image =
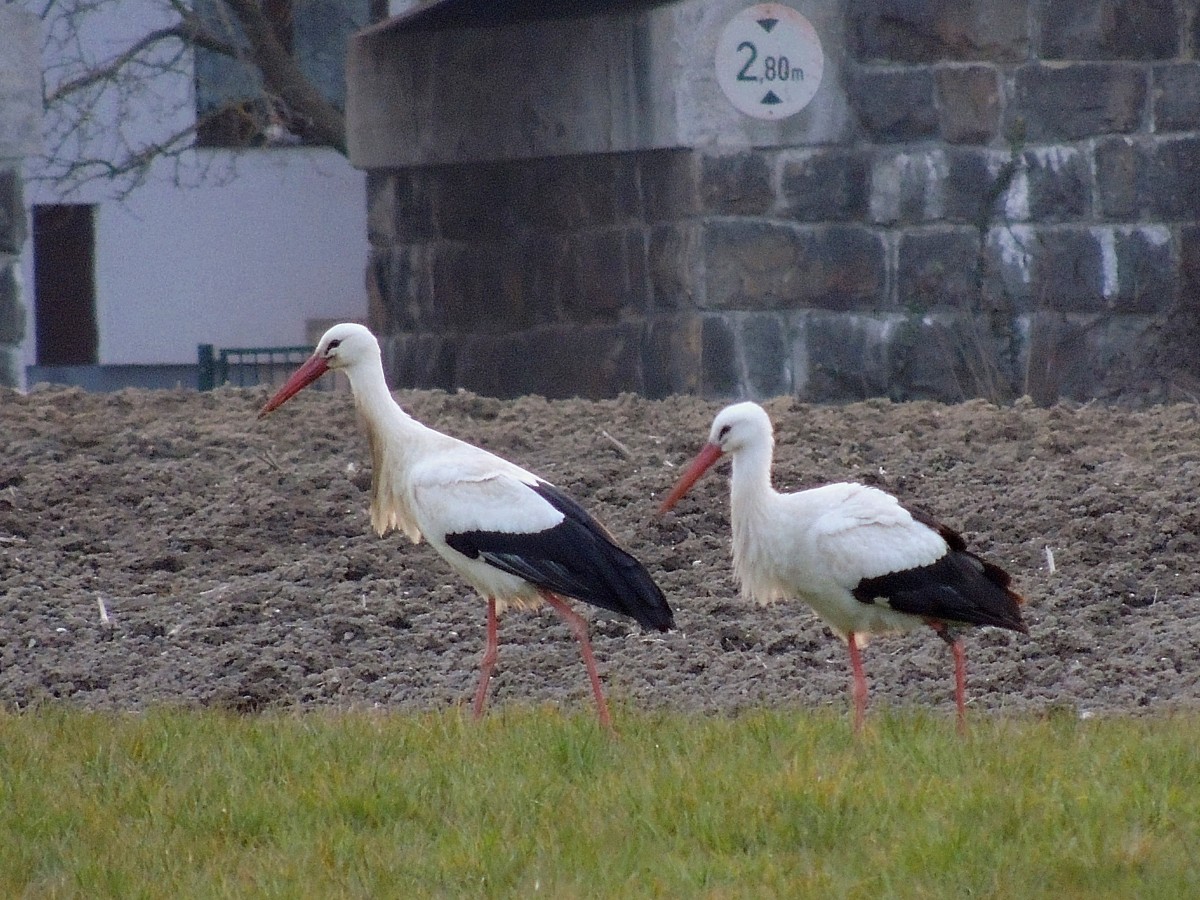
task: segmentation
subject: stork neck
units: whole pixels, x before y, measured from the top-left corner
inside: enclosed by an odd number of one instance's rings
[[[420,426],[395,401],[386,383],[381,361],[375,360],[374,365],[345,368],[358,409],[368,428],[382,438],[397,430],[406,431]]]
[[[751,511],[764,509],[774,493],[771,482],[772,449],[769,443],[758,446],[746,446],[733,455],[731,477],[731,503],[736,516]]]

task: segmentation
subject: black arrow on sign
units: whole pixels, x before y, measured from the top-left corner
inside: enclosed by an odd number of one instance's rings
[[[768,91],[761,101],[762,104],[773,105],[779,104],[783,102],[773,91]]]
[[[768,33],[770,33],[779,20],[771,18],[764,18],[766,19],[756,20],[759,25]]]

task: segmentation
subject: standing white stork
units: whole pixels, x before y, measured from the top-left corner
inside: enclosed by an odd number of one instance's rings
[[[859,650],[868,635],[929,625],[952,646],[955,664],[958,729],[965,729],[965,656],[955,627],[985,625],[1029,633],[1018,607],[1024,600],[1010,588],[1010,577],[1004,570],[967,551],[962,536],[921,513],[908,511],[889,493],[857,483],[838,483],[782,495],[770,485],[774,440],[769,416],[757,403],[745,402],[726,407],[715,418],[706,444],[661,505],[659,514],[667,512],[724,453],[732,456],[731,511],[734,568],[745,596],[765,604],[789,595],[803,599],[847,643],[852,666],[856,732],[862,728],[868,691]]]
[[[378,342],[368,329],[358,324],[338,324],[326,331],[312,354],[260,411],[261,419],[330,369],[346,373],[365,428],[373,463],[370,521],[381,536],[395,527],[416,543],[423,538],[488,601],[487,642],[473,708],[476,717],[481,716],[498,653],[497,617],[508,604],[531,608],[544,600],[560,615],[579,642],[602,725],[611,729],[611,720],[594,661],[585,620],[561,598],[566,595],[633,618],[643,626],[665,631],[674,627],[672,610],[646,569],[576,502],[543,479],[491,453],[422,425],[407,414],[394,400],[386,384]]]

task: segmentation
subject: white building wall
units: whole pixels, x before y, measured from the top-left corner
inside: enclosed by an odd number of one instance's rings
[[[156,364],[195,363],[198,342],[227,346],[269,346],[306,343],[305,323],[308,318],[361,319],[367,314],[363,274],[368,254],[365,217],[365,176],[336,152],[323,148],[281,147],[243,151],[203,150],[157,166],[148,181],[123,200],[113,199],[111,186],[96,181],[75,194],[61,197],[51,184],[39,180],[36,160],[28,170],[26,203],[95,203],[95,267],[96,306],[100,364]],[[114,101],[106,107],[127,126],[133,122],[151,138],[177,126],[181,117],[194,116],[191,75],[160,76],[138,111]],[[149,0],[131,0],[117,4],[102,4],[89,20],[85,41],[100,57],[125,44],[129,34],[151,27],[162,4]],[[22,256],[29,316],[23,354],[26,366],[36,363],[33,251],[28,245]],[[43,57],[48,72],[61,61]],[[28,9],[41,6],[25,0]]]
[[[233,182],[186,189],[161,184],[142,188],[124,203],[101,203],[96,220],[96,282],[100,364],[195,362],[197,342],[213,343],[219,347],[305,344],[305,321],[310,318],[362,319],[367,314],[363,275],[367,252],[363,175],[334,152],[321,149],[260,150],[241,156]]]

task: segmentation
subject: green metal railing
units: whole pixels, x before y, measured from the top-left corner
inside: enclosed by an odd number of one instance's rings
[[[305,346],[247,348],[225,348],[218,350],[211,344],[200,344],[197,349],[198,365],[198,390],[207,391],[226,384],[239,387],[250,387],[282,381],[312,353],[311,347]],[[324,385],[314,385],[320,389]]]

